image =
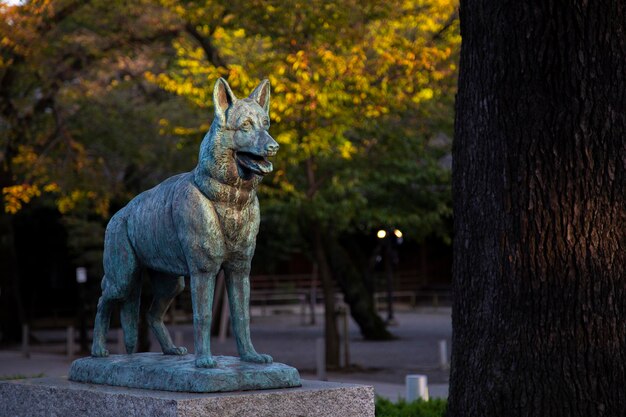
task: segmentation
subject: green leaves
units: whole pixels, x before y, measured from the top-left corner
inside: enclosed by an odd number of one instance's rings
[[[3,6],[1,79],[0,90],[4,104],[0,129],[13,183],[8,186],[4,201],[25,204],[48,190],[63,210],[84,210],[104,216],[132,195],[173,173],[189,170],[194,165],[199,142],[212,117],[211,89],[216,78],[225,77],[237,95],[249,91],[263,78],[271,79],[271,134],[282,146],[274,161],[275,172],[260,187],[265,222],[272,222],[274,230],[293,230],[282,223],[295,221],[304,237],[312,220],[336,234],[393,225],[412,231],[406,238],[421,239],[432,232],[446,237],[450,206],[449,169],[440,163],[450,150],[450,138],[433,147],[433,139],[451,136],[458,50],[460,42],[455,0],[336,1],[238,0],[143,0],[135,3],[92,1],[69,9],[66,15],[51,18],[71,2],[50,0],[15,9]]]
[[[178,59],[168,72],[148,77],[168,91],[184,96],[200,107],[206,106],[212,79],[224,75],[236,92],[250,90],[261,78],[268,77],[272,84],[272,134],[282,146],[274,162],[275,174],[262,185],[263,211],[293,210],[305,225],[312,221],[336,232],[393,225],[415,230],[408,238],[421,239],[431,233],[446,235],[446,221],[450,215],[449,168],[438,163],[450,150],[450,141],[439,147],[429,146],[429,140],[452,132],[454,94],[456,82],[456,59],[460,41],[455,1],[427,1],[365,2],[353,2],[257,0],[250,4],[237,2],[220,3],[225,18],[201,18],[194,23],[211,27],[201,33],[223,59],[223,65],[217,66],[199,48],[199,44],[190,38],[179,38],[175,44]],[[186,4],[185,13],[196,16],[195,3]],[[179,11],[177,2],[170,6]]]
[[[447,401],[442,399],[432,399],[428,401],[419,400],[412,402],[408,402],[401,400],[395,403],[381,397],[377,397],[375,405],[376,409],[375,413],[377,417],[444,417],[447,409]]]

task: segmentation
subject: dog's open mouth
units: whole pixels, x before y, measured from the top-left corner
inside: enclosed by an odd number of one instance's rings
[[[245,170],[251,171],[251,172],[262,176],[272,172],[273,166],[271,162],[266,158],[260,155],[255,154],[250,152],[238,151],[234,155],[239,166]]]

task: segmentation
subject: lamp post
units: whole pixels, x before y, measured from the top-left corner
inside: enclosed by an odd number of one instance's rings
[[[392,235],[395,236],[397,245],[402,243],[402,233],[399,229],[387,230],[382,229],[377,231],[377,237],[383,241],[385,252],[385,266],[387,285],[387,325],[395,325],[396,323],[394,316],[393,299],[393,261],[394,257],[392,243]]]

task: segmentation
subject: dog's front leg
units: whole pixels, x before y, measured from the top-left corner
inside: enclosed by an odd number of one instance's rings
[[[215,284],[216,278],[219,268],[213,268],[209,271],[196,272],[191,274],[190,278],[192,301],[195,351],[196,356],[195,365],[202,368],[211,368],[216,366],[216,360],[212,357],[210,346],[212,311]]]
[[[241,360],[249,362],[262,363],[272,363],[273,359],[270,355],[257,353],[252,344],[249,325],[250,325],[249,301],[250,295],[250,282],[249,278],[250,266],[250,261],[238,261],[226,264],[224,269],[229,303],[233,331],[235,336],[236,343]]]

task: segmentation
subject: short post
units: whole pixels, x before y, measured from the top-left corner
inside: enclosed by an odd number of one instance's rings
[[[306,325],[306,295],[304,294],[299,294],[298,299],[299,297],[300,307],[300,319],[301,325]]]
[[[316,361],[317,379],[323,381],[327,380],[326,369],[325,346],[325,342],[324,338],[316,338]]]
[[[30,358],[29,341],[29,327],[27,324],[23,324],[22,327],[22,353],[24,357],[29,358]]]
[[[406,402],[412,402],[418,399],[428,401],[429,399],[427,376],[418,374],[414,374],[410,375],[407,375],[405,380],[406,382]]]
[[[118,328],[120,329],[117,329],[117,350],[118,354],[124,354],[125,352],[124,334],[122,328]]]
[[[338,327],[339,335],[338,333],[339,338],[338,343],[339,341],[339,368],[345,368],[347,365],[345,359],[345,354],[344,356],[346,345],[345,345],[344,320],[344,309],[341,301],[339,301],[336,310],[336,315],[338,319],[339,329]]]
[[[75,340],[74,327],[72,326],[68,326],[66,330],[66,354],[68,358],[72,358],[74,356],[75,348]]]
[[[345,304],[342,310],[343,316],[343,338],[344,344],[343,342],[344,348],[344,367],[349,368],[350,366],[350,358],[349,335],[349,306]]]
[[[391,238],[390,235],[385,241],[385,267],[387,279],[387,324],[391,325],[395,325],[396,323],[394,316],[393,297],[393,253]]]
[[[310,285],[309,299],[310,311],[310,320],[309,325],[315,325],[316,323],[315,311],[317,302],[317,282],[318,270],[317,263],[314,263],[313,268],[312,277]]]
[[[79,333],[80,351],[85,352],[89,351],[87,337],[87,328],[85,307],[86,301],[86,291],[85,287],[87,280],[87,269],[84,267],[78,267],[76,270],[76,281],[78,285],[78,306],[77,313],[79,320]]]
[[[443,370],[447,370],[449,367],[448,359],[447,346],[447,340],[443,339],[439,341],[439,358],[440,366]]]

